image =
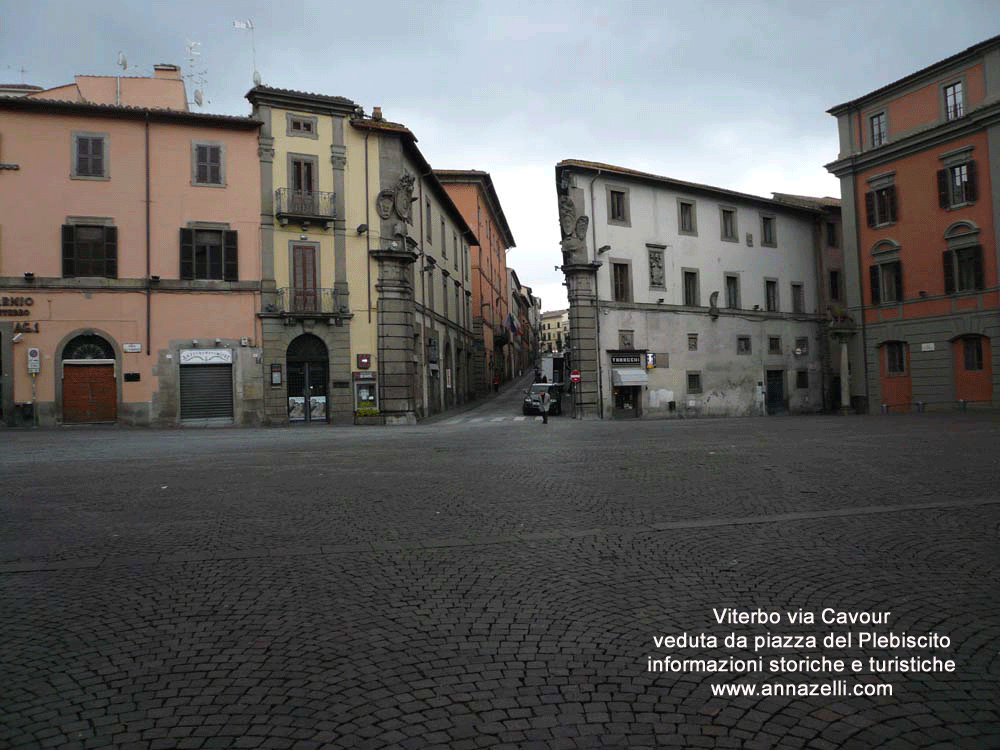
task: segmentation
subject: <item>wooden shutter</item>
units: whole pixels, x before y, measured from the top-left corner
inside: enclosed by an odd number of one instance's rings
[[[194,279],[194,230],[189,228],[180,228],[180,278],[186,280]]]
[[[117,226],[104,226],[104,264],[105,276],[108,278],[117,278]]]
[[[229,281],[237,281],[239,277],[238,270],[238,251],[237,230],[224,230],[223,235],[224,280]]]
[[[967,163],[967,172],[966,199],[970,202],[975,202],[978,198],[977,172],[975,160]]]
[[[881,303],[880,286],[880,280],[879,265],[871,265],[870,271],[871,301],[873,305],[877,305]]]
[[[875,227],[875,196],[873,191],[870,191],[865,194],[865,203],[867,223],[869,227]]]
[[[63,277],[70,277],[75,276],[75,226],[71,225],[62,225],[62,273]]]
[[[982,246],[977,246],[973,248],[974,258],[974,288],[977,290],[981,290],[985,288],[984,281],[984,276],[983,255]]]
[[[895,272],[895,282],[896,302],[903,302],[904,296],[902,266],[901,262],[897,262],[893,264]]]
[[[949,197],[949,169],[941,169],[937,171],[937,185],[939,201],[939,207],[945,209],[949,208],[950,204]]]
[[[953,258],[953,252],[949,250],[945,250],[942,255],[944,275],[945,293],[950,294],[954,293],[956,288],[955,281],[955,272]]]
[[[896,222],[898,219],[898,211],[897,190],[895,185],[892,185],[886,188],[887,192],[889,213],[888,222]]]
[[[209,182],[209,168],[208,147],[203,145],[196,145],[196,183],[205,183]]]
[[[221,146],[206,146],[208,169],[207,167],[208,178],[208,182],[212,184],[222,184],[221,169],[222,158],[221,157]]]

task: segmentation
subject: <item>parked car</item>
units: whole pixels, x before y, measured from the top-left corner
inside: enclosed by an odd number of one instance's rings
[[[534,383],[525,393],[522,409],[524,415],[535,414],[541,414],[541,407],[540,398],[542,393],[547,390],[551,399],[550,403],[549,414],[554,415],[560,415],[562,411],[561,403],[562,385],[557,383]]]

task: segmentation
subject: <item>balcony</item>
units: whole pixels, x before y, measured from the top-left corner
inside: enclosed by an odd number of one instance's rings
[[[299,316],[330,317],[346,316],[349,312],[349,308],[346,302],[346,294],[343,300],[333,289],[285,287],[277,290],[278,295],[277,302],[278,312],[288,315]]]
[[[327,229],[331,228],[335,219],[334,200],[334,193],[316,191],[312,192],[294,190],[287,188],[280,188],[275,191],[275,215],[282,227],[286,226],[289,222],[300,223],[305,226],[312,223],[325,225]]]

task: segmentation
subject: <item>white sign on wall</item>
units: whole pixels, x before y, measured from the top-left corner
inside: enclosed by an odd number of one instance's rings
[[[935,343],[921,343],[921,352],[931,352],[935,351]]]
[[[179,365],[212,364],[231,364],[233,359],[232,349],[184,349],[180,351],[180,356]]]
[[[123,343],[122,346],[123,351],[127,353],[141,353],[142,347],[140,343]]]

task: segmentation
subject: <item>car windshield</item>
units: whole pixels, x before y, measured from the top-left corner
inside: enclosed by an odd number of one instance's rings
[[[545,391],[549,389],[550,385],[548,384],[533,384],[530,389],[531,395],[538,395]]]

